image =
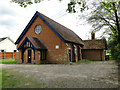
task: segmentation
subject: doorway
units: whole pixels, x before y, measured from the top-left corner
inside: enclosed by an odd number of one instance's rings
[[[71,49],[69,49],[69,60],[71,63]]]
[[[32,50],[29,49],[27,52],[28,52],[27,59],[28,59],[28,63],[31,63],[32,54]]]

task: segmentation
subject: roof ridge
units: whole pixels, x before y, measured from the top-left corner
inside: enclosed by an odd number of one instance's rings
[[[51,29],[64,43],[69,42],[71,42],[77,44],[84,45],[82,40],[75,32],[68,28],[59,23],[52,19],[37,11],[36,12],[28,24],[25,28],[24,30],[15,43],[16,44],[18,44],[19,43],[21,39],[28,30],[29,28],[32,24],[36,18],[37,17],[38,17],[44,21],[46,25],[50,26],[49,27],[50,29],[51,27]]]
[[[43,14],[37,11],[40,15],[41,14],[54,22],[64,27],[65,28],[69,29],[70,31],[75,32],[70,29],[71,28],[66,27],[60,23],[59,23],[56,21],[47,16],[46,16]]]

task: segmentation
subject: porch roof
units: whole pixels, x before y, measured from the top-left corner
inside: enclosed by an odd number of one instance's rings
[[[34,49],[46,49],[47,51],[47,48],[44,44],[39,38],[33,37],[26,37],[24,41],[22,43],[18,49],[18,50],[23,46],[26,41],[26,40],[30,42]]]

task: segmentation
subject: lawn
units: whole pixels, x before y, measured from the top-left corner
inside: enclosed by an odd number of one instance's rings
[[[18,63],[14,60],[16,59],[0,59],[0,62],[2,62],[2,64],[16,64]]]
[[[39,88],[43,87],[44,88],[48,88],[46,87],[45,87],[43,83],[40,83],[28,76],[26,76],[22,74],[19,73],[19,74],[16,72],[15,72],[11,71],[13,72],[3,69],[0,71],[0,77],[1,75],[0,79],[1,81],[0,82],[0,90],[1,90],[1,88],[29,88],[30,87],[35,88]],[[2,62],[2,64],[19,64],[14,60],[16,59],[0,59],[0,62]]]
[[[47,88],[44,83],[42,83],[38,82],[29,76],[30,75],[26,76],[24,75],[19,73],[19,74],[16,72],[9,72],[6,70],[2,70],[2,88]]]
[[[0,70],[0,90],[1,90],[2,86],[2,70]]]

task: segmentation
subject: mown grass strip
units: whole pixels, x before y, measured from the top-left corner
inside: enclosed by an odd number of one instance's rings
[[[91,60],[85,59],[81,59],[83,60],[80,60],[76,63],[78,64],[83,63],[87,63],[96,62]]]
[[[2,64],[19,64],[14,60],[16,59],[0,59],[0,62],[2,62]]]

